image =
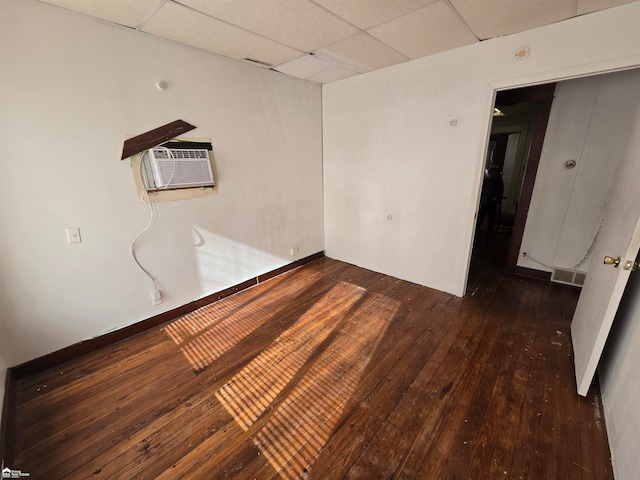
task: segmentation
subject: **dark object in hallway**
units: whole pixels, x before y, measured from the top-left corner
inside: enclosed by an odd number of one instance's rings
[[[502,206],[502,200],[498,206],[495,224],[495,227],[493,231],[493,237],[499,234],[511,234],[513,230],[517,213],[517,209],[518,203],[514,201],[514,213],[508,213],[503,211]]]
[[[479,209],[477,219],[477,228],[481,227],[486,216],[488,220],[488,231],[493,233],[494,229],[496,215],[498,214],[504,192],[504,186],[501,174],[501,168],[497,165],[492,165],[488,168],[488,172],[483,182],[481,193]]]

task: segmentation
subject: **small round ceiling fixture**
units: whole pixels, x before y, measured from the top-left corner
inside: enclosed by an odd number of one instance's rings
[[[166,82],[164,81],[159,81],[157,84],[157,88],[162,91],[166,90],[168,86]]]
[[[530,52],[530,48],[527,46],[523,46],[519,48],[515,52],[514,56],[516,60],[523,60],[527,58],[529,56]]]

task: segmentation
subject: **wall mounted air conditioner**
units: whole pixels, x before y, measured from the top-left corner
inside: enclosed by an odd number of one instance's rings
[[[208,151],[204,149],[153,148],[145,152],[142,159],[143,180],[147,191],[170,189],[215,186]]]

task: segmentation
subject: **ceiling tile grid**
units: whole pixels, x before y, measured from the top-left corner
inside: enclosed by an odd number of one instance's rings
[[[330,0],[312,0],[317,4],[321,5],[361,29],[365,29],[376,26],[404,15],[412,11],[432,3],[437,0]]]
[[[317,50],[313,53],[323,58],[328,59],[351,68],[359,73],[363,73],[408,61],[409,58],[366,33],[362,32],[325,48]]]
[[[336,42],[358,32],[357,28],[308,0],[179,0],[184,4],[206,14],[296,49],[309,52]]]
[[[640,0],[37,0],[42,2],[238,60],[317,83],[327,83],[492,38],[519,32],[600,10]]]
[[[482,40],[514,33],[561,21],[571,17],[575,15],[574,6],[576,0],[481,0],[449,0],[478,38]]]
[[[322,84],[331,82],[339,80],[353,76],[355,73],[352,71],[343,67],[334,67],[318,73],[312,76],[307,79],[313,82]]]
[[[307,79],[312,76],[322,71],[333,67],[333,64],[317,56],[309,54],[302,56],[276,67],[275,69],[280,72],[303,79]]]
[[[41,0],[42,2],[61,7],[73,11],[97,18],[133,28],[140,24],[149,15],[158,7],[159,0],[141,0],[137,1],[127,0],[111,0],[107,1],[89,0]]]
[[[477,42],[478,40],[460,18],[445,1],[438,1],[404,16],[368,30],[371,35],[410,58],[415,59]],[[406,34],[411,31],[411,35]]]
[[[142,29],[142,31],[236,59],[242,60],[248,58],[258,60],[270,66],[283,63],[301,55],[301,52],[219,20],[197,12],[174,2],[166,2],[161,8]]]

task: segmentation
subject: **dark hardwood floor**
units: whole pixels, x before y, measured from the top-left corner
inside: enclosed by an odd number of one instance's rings
[[[33,479],[119,478],[354,479],[613,479],[599,392],[596,384],[586,399],[576,395],[569,324],[577,299],[576,289],[508,275],[475,260],[468,295],[463,299],[337,261],[323,258],[218,302],[179,319],[58,367],[18,382],[16,463],[11,467],[30,473]]]

